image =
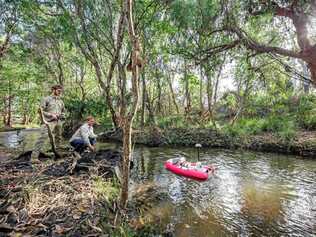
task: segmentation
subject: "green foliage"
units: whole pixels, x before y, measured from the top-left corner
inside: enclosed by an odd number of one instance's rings
[[[263,119],[258,119],[255,118],[251,119],[241,119],[235,124],[234,125],[226,124],[221,128],[223,132],[228,134],[232,136],[242,136],[255,135],[260,133],[263,132],[263,128],[265,125],[265,120]]]
[[[37,115],[37,102],[41,95],[41,88],[39,85],[44,79],[44,72],[43,68],[40,64],[39,58],[37,58],[32,50],[24,47],[22,44],[16,44],[11,47],[5,59],[0,66],[0,90],[1,98],[11,98],[11,105],[12,103],[11,111],[14,117],[20,118],[26,116],[31,119]],[[0,107],[1,111],[5,108],[1,102]],[[27,123],[30,121],[24,121]]]
[[[159,120],[157,122],[158,127],[163,128],[161,129],[174,128],[183,127],[187,125],[187,121],[186,123],[184,116],[180,115],[181,116],[166,116],[159,118]]]
[[[268,132],[272,133],[285,140],[290,140],[294,138],[296,134],[298,127],[296,121],[292,117],[280,116],[271,116],[264,118],[244,118],[239,120],[233,125],[226,124],[222,127],[222,131],[232,136],[246,137],[247,136],[260,134],[264,132]]]
[[[313,93],[308,95],[304,95],[300,97],[299,97],[298,101],[297,106],[293,109],[296,115],[297,120],[300,126],[301,127],[305,129],[311,130],[315,130],[316,128],[316,105],[315,107],[316,101],[316,97]]]
[[[98,176],[97,175],[94,179],[93,186],[94,191],[98,197],[99,199],[104,200],[108,202],[112,202],[118,198],[119,194],[119,187],[117,183],[113,181],[109,180],[105,180],[102,178]]]
[[[282,138],[286,140],[291,140],[295,135],[298,127],[296,121],[292,118],[294,117],[286,116],[272,116],[267,118],[265,123],[263,125],[262,130],[265,131],[275,133]]]
[[[108,109],[102,97],[98,97],[96,98],[90,98],[83,101],[78,98],[68,98],[64,100],[66,107],[66,109],[72,120],[76,121],[77,120],[81,120],[85,118],[86,116],[91,115],[97,118],[98,118],[99,122],[104,125],[110,125],[111,123],[110,119],[108,116]]]

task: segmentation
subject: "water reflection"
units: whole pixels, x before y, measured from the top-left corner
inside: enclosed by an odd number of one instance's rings
[[[166,171],[163,167],[163,162],[171,157],[183,156],[192,161],[196,160],[196,150],[186,148],[177,149],[167,148],[147,148],[143,147],[135,150],[135,155],[139,163],[137,175],[139,181],[151,180],[167,191],[172,203],[164,203],[169,211],[154,212],[163,220],[169,220],[165,223],[173,223],[176,236],[286,236],[290,235],[299,236],[316,236],[316,208],[315,197],[316,187],[313,181],[316,177],[316,161],[310,160],[302,160],[296,157],[270,154],[221,150],[202,150],[200,159],[205,163],[212,163],[218,168],[215,175],[205,182],[201,183],[183,178]]]
[[[40,134],[40,130],[38,129],[24,129],[22,130],[13,131],[7,132],[0,132],[0,145],[4,146],[4,147],[20,149],[22,151],[31,150],[34,145],[36,141]]]

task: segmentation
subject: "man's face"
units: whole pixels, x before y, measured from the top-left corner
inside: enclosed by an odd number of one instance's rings
[[[62,89],[54,89],[53,92],[54,96],[60,96],[62,93]]]
[[[95,124],[95,120],[93,119],[88,120],[87,122],[89,126],[93,126]]]

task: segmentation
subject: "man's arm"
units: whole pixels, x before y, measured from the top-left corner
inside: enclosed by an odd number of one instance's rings
[[[92,138],[96,138],[99,136],[95,134],[93,128],[91,128],[91,130],[90,137]]]
[[[89,146],[90,144],[91,146],[89,138],[89,132],[88,128],[83,125],[82,127],[81,125],[80,132],[82,137],[85,144]]]
[[[85,126],[81,126],[80,130],[82,138],[83,138],[84,142],[89,148],[91,151],[95,151],[95,147],[90,143],[89,136],[89,129]]]
[[[47,112],[47,108],[49,103],[49,97],[44,97],[41,102],[40,106],[42,110],[44,117],[49,119],[49,120],[53,119],[57,119],[56,115],[49,112]]]
[[[62,100],[61,102],[61,112],[59,116],[59,119],[64,120],[66,117],[66,113],[65,106]]]

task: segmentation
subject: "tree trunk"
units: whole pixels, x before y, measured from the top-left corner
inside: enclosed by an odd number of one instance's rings
[[[215,105],[217,101],[217,97],[218,89],[219,79],[221,75],[223,67],[224,67],[226,59],[226,54],[225,52],[224,57],[222,63],[220,65],[217,75],[215,85],[213,92],[214,96],[213,99],[213,105]]]
[[[232,120],[231,120],[230,124],[233,125],[239,118],[243,113],[244,108],[246,103],[246,100],[249,94],[251,87],[251,85],[250,80],[252,79],[247,78],[244,92],[243,92],[242,96],[240,96],[241,92],[241,88],[242,86],[240,83],[238,90],[239,103],[239,107],[236,114]],[[249,67],[251,67],[250,63],[249,62]]]
[[[208,111],[211,115],[212,113],[212,107],[213,101],[212,103],[213,93],[213,88],[212,79],[210,75],[209,68],[207,68],[207,73],[206,71],[207,79],[207,93],[208,107]]]
[[[155,115],[153,109],[153,107],[151,103],[149,95],[147,90],[146,89],[145,94],[146,105],[148,112],[148,123],[153,125],[156,124],[155,119]]]
[[[119,104],[120,109],[119,110],[120,114],[120,118],[124,117],[126,113],[127,106],[126,97],[126,86],[127,80],[125,70],[124,64],[123,66],[121,62],[118,62],[118,66],[120,82],[121,82],[120,87],[120,94],[119,92],[120,100],[120,106]],[[121,121],[119,121],[118,124],[119,127],[122,127]]]
[[[140,124],[141,128],[144,128],[145,120],[145,113],[146,97],[146,87],[145,76],[145,72],[143,71],[141,76],[142,80],[142,97],[141,114],[141,119]]]
[[[191,99],[189,87],[189,79],[187,73],[187,63],[185,59],[184,64],[184,72],[185,88],[185,100],[186,102],[185,107],[185,111],[186,115],[190,113],[191,109]]]
[[[123,135],[123,160],[122,171],[123,177],[121,187],[121,198],[120,196],[121,207],[124,208],[126,207],[128,199],[128,195],[129,175],[129,166],[131,158],[131,135],[132,129],[131,125],[132,125],[131,121],[126,117],[122,119]]]
[[[55,41],[57,40],[53,39],[54,49],[53,49],[55,52],[56,56],[55,58],[57,62],[58,72],[59,70],[58,75],[58,83],[62,85],[64,85],[64,80],[65,82],[64,75],[61,59],[62,61],[62,55],[60,51],[59,44],[60,43]]]
[[[8,49],[10,45],[10,41],[12,33],[13,27],[14,29],[14,24],[10,27],[8,27],[9,31],[7,32],[6,33],[5,38],[2,44],[0,44],[0,61],[1,63],[1,58],[4,57],[4,56]],[[3,29],[6,29],[5,25]]]
[[[27,125],[29,122],[29,117],[26,111],[24,111],[23,116],[22,124],[25,125]]]
[[[161,78],[158,77],[158,71],[156,68],[156,73],[157,89],[158,96],[157,101],[157,111],[159,115],[162,115],[162,110],[161,95]]]
[[[8,100],[8,106],[7,115],[7,119],[5,125],[6,127],[10,127],[11,129],[12,125],[12,97],[13,96],[9,95]]]
[[[7,120],[7,100],[5,94],[3,97],[3,119],[2,117],[3,121],[3,125],[5,125]]]
[[[213,100],[213,106],[216,105],[217,100],[218,88],[219,82],[219,78],[221,74],[221,71],[222,67],[221,65],[220,70],[216,78],[215,84],[213,92],[214,95]]]
[[[133,99],[130,111],[128,113],[124,119],[123,118],[124,124],[123,122],[124,127],[123,132],[123,160],[122,169],[123,177],[121,193],[120,204],[122,208],[126,208],[128,199],[129,168],[131,157],[131,142],[132,124],[137,110],[139,97],[139,75],[138,69],[137,62],[140,57],[140,47],[139,40],[134,31],[134,26],[132,8],[133,0],[125,0],[123,6],[126,11],[127,20],[128,24],[128,31],[130,40],[132,44],[132,89]]]
[[[298,60],[301,65],[303,69],[303,75],[305,78],[309,78],[309,74],[307,65],[304,61],[300,60]],[[310,85],[312,84],[308,81],[302,80],[302,86],[304,93],[308,94],[310,90]]]
[[[168,93],[168,115],[171,115],[172,113],[172,100],[171,95],[172,94]],[[166,110],[167,112],[167,109]]]
[[[172,100],[177,112],[178,115],[179,113],[179,108],[177,103],[176,100],[175,94],[173,89],[171,80],[169,74],[167,77],[167,80],[171,94]]]
[[[8,100],[7,119],[5,123],[5,126],[8,127],[12,127],[12,120],[11,122],[12,118],[11,119],[12,115],[12,97],[13,99],[12,94],[11,81],[9,78],[8,94]]]
[[[200,86],[199,90],[200,94],[199,93],[200,107],[201,115],[202,115],[204,110],[203,99],[203,69],[201,64],[200,66]]]

